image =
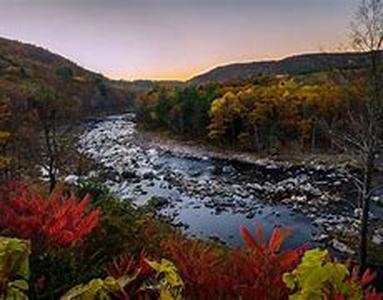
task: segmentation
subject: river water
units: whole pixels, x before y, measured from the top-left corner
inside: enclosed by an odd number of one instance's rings
[[[305,168],[288,165],[279,165],[269,161],[258,161],[253,164],[213,158],[214,154],[207,156],[196,153],[181,152],[176,149],[165,149],[159,144],[154,145],[149,141],[143,142],[136,128],[133,115],[127,114],[89,121],[80,139],[80,151],[98,163],[102,169],[97,170],[97,176],[102,175],[111,191],[123,199],[130,199],[137,205],[143,205],[153,197],[157,197],[158,215],[168,220],[191,236],[206,239],[220,240],[231,245],[243,245],[239,232],[240,226],[246,226],[252,230],[255,222],[262,226],[268,237],[275,226],[289,226],[293,232],[283,247],[292,248],[307,242],[314,242],[326,237],[327,229],[340,223],[344,226],[355,227],[354,220],[350,215],[354,208],[344,209],[337,214],[331,203],[342,201],[338,192],[347,180],[345,174],[317,166],[310,168]]]

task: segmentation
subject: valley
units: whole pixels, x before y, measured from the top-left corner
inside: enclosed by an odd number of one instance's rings
[[[0,300],[158,300],[325,300],[383,300],[383,0],[372,0],[341,1],[267,0],[143,1],[18,1],[0,0]]]

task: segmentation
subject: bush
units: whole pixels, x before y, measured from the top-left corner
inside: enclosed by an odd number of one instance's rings
[[[293,294],[290,296],[290,300],[310,299],[316,300],[327,299],[383,299],[383,295],[377,294],[373,288],[368,286],[374,278],[374,274],[367,270],[361,279],[358,278],[357,271],[350,273],[346,265],[332,261],[327,251],[319,249],[313,249],[304,254],[302,261],[296,269],[290,273],[286,273],[283,278],[284,281]]]
[[[98,205],[102,205],[102,203],[101,203],[104,199],[108,199],[111,195],[109,190],[108,187],[101,182],[96,178],[92,178],[85,181],[81,181],[77,189],[77,195],[80,199],[81,198],[85,197],[86,195],[90,195],[92,200],[92,204],[97,206]]]
[[[168,225],[154,219],[151,207],[135,208],[130,201],[121,201],[112,196],[106,188],[87,183],[76,192],[83,196],[89,190],[100,198],[92,204],[87,197],[80,201],[72,194],[67,197],[64,192],[56,192],[46,198],[19,183],[15,183],[0,191],[1,225],[5,234],[31,239],[32,243],[10,238],[0,238],[0,299],[5,299],[9,295],[24,299],[29,296],[33,299],[57,299],[66,293],[64,299],[147,299],[182,299],[239,299],[356,299],[378,300],[383,298],[369,286],[374,275],[367,271],[362,278],[357,277],[358,270],[332,260],[326,251],[314,250],[308,251],[305,245],[293,250],[281,250],[282,243],[290,232],[287,228],[276,228],[268,241],[264,239],[262,229],[257,225],[255,236],[245,227],[241,228],[241,234],[245,242],[245,248],[230,248],[212,243],[188,239]],[[97,222],[97,228],[93,223],[94,217],[102,210],[103,214]],[[68,232],[72,233],[70,243],[66,238]],[[31,271],[29,271],[28,255],[30,260]],[[156,262],[149,261],[148,257]]]
[[[101,212],[100,208],[90,209],[89,206],[90,198],[88,197],[78,200],[73,192],[68,198],[61,189],[53,193],[48,197],[28,188],[21,184],[13,186],[13,191],[5,198],[0,203],[0,228],[5,229],[13,236],[24,239],[32,240],[33,244],[34,250],[41,252],[48,248],[69,247],[81,242],[90,234],[97,225],[99,221]]]
[[[126,200],[122,201],[111,194],[107,187],[93,179],[93,180],[82,183],[76,193],[81,196],[90,194],[93,198],[92,204],[100,208],[103,212],[99,227],[94,231],[89,242],[86,246],[89,250],[98,249],[98,256],[106,263],[122,253],[134,256],[140,255],[144,249],[154,257],[157,252],[161,258],[160,247],[161,240],[171,233],[175,231],[170,225],[154,220],[154,208],[151,204],[138,208],[133,205],[132,201]]]
[[[283,299],[287,297],[288,291],[282,280],[282,275],[296,266],[306,247],[302,247],[295,250],[280,251],[281,246],[288,233],[287,229],[279,228],[275,229],[269,242],[264,240],[262,229],[257,226],[257,234],[253,237],[245,227],[240,230],[246,245],[245,249],[224,249],[201,242],[188,240],[181,236],[175,236],[164,241],[162,245],[166,254],[176,264],[185,283],[185,295],[192,298],[201,299],[231,299],[239,297],[243,299]]]
[[[174,235],[162,242],[162,248],[165,254],[170,260],[174,261],[185,283],[185,296],[197,299],[218,299],[226,297],[231,294],[231,283],[226,266],[227,261],[225,257],[227,249],[219,249],[204,242],[186,239],[181,235]]]
[[[29,263],[28,259],[31,252],[31,246],[29,242],[17,239],[8,238],[4,237],[0,237],[0,299],[15,299],[19,300],[28,299],[27,294],[29,288],[28,286],[28,282],[30,274],[29,267]]]

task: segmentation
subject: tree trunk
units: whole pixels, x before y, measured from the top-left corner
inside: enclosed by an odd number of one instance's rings
[[[362,215],[360,233],[360,243],[359,247],[360,263],[360,275],[362,275],[366,269],[367,265],[367,252],[368,230],[368,224],[370,205],[370,196],[372,175],[374,163],[372,155],[368,159],[365,170],[364,179],[364,185],[363,189],[364,189],[362,197]]]
[[[316,145],[316,127],[314,124],[312,131],[311,147],[311,150],[312,152],[315,151]]]
[[[44,129],[45,141],[47,149],[47,154],[49,162],[48,171],[50,190],[51,193],[54,189],[56,185],[55,166],[55,155],[52,143],[53,144],[50,131],[49,124],[44,124]]]
[[[49,172],[49,179],[50,177],[49,184],[49,191],[51,192],[53,191],[55,187],[57,182],[56,183],[56,178],[54,172],[54,170],[53,170]]]

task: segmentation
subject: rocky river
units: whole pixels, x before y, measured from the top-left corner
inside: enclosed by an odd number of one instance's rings
[[[101,168],[92,172],[92,176],[102,173],[110,190],[122,199],[132,199],[136,205],[142,205],[154,197],[158,215],[183,229],[188,234],[195,237],[219,240],[232,245],[241,245],[239,229],[242,224],[251,227],[254,221],[261,225],[268,235],[275,226],[289,226],[293,233],[286,241],[285,247],[293,247],[305,242],[326,244],[347,255],[354,255],[354,246],[338,239],[339,235],[354,235],[358,232],[360,211],[348,199],[352,198],[352,190],[347,170],[318,164],[301,165],[287,162],[276,162],[268,159],[247,161],[220,158],[214,153],[200,153],[187,148],[167,147],[141,138],[140,132],[136,130],[133,114],[125,114],[89,120],[79,142],[79,150],[85,155],[96,162]],[[374,205],[372,231],[374,243],[383,245],[383,232],[380,221],[381,209]],[[378,202],[380,197],[375,197]]]

